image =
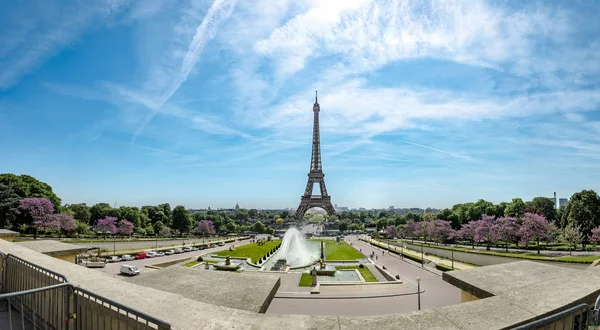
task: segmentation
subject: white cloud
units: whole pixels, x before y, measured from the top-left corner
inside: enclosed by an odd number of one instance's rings
[[[68,4],[57,0],[42,0],[27,3],[27,5],[8,8],[0,18],[0,32],[0,75],[0,89],[6,89],[12,87],[25,75],[36,69],[45,61],[71,42],[75,40],[89,28],[95,24],[104,23],[127,6],[129,0],[108,0],[88,1],[84,3],[72,2]]]

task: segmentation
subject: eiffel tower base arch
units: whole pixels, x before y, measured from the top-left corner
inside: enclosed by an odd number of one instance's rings
[[[302,220],[306,212],[310,209],[314,207],[319,207],[325,210],[329,216],[334,215],[336,212],[331,202],[331,197],[329,196],[324,197],[320,196],[309,197],[301,196],[301,202],[295,214],[298,220]]]

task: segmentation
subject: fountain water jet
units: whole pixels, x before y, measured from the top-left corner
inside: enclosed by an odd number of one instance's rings
[[[278,255],[278,259],[285,259],[289,265],[293,267],[296,266],[308,265],[318,259],[318,251],[307,241],[302,233],[296,228],[293,227],[288,229],[284,235]]]

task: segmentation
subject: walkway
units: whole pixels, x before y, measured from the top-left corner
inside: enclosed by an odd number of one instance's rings
[[[370,298],[322,299],[327,297],[325,296],[306,299],[282,298],[274,298],[269,307],[266,314],[293,314],[316,315],[350,315],[354,316],[377,315],[415,311],[417,310],[417,294],[403,296]],[[427,309],[460,303],[461,299],[460,289],[453,286],[443,281],[439,273],[421,267],[415,263],[403,260],[396,256],[386,253],[382,255],[380,250],[358,240],[358,236],[348,236],[345,240],[353,245],[357,250],[361,249],[365,257],[373,251],[377,251],[379,260],[372,260],[379,266],[385,265],[388,271],[393,275],[399,275],[409,291],[416,292],[417,286],[416,277],[421,277],[421,287],[424,291],[421,295],[421,309]]]
[[[370,242],[382,245],[384,248],[388,249],[388,244],[389,246],[389,250],[395,251],[399,253],[402,252],[409,255],[416,257],[421,258],[421,254],[420,251],[411,250],[411,249],[402,248],[386,242],[370,239]],[[447,259],[443,258],[433,255],[427,255],[423,254],[423,259],[428,260],[436,264],[442,264],[449,267],[452,267],[452,260]],[[475,268],[468,264],[458,261],[454,260],[454,270],[467,269]]]

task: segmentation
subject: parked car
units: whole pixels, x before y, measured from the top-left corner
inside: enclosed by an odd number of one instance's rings
[[[120,273],[121,273],[132,276],[139,275],[140,273],[139,269],[135,266],[127,265],[121,265],[120,269]]]
[[[218,246],[224,246],[225,244],[226,243],[222,241],[218,243]]]
[[[107,257],[106,260],[107,263],[111,263],[123,261],[121,260],[123,259],[117,256],[109,256],[111,257]]]
[[[176,254],[183,253],[183,250],[180,248],[176,248],[175,250],[174,248],[174,253]]]
[[[136,259],[133,256],[129,255],[124,255],[121,257],[122,261],[131,261]]]
[[[199,250],[203,250],[207,247],[204,245],[202,245],[198,247]]]
[[[198,251],[199,249],[199,247],[194,247],[196,246],[192,247],[192,251]]]
[[[147,252],[146,255],[147,258],[153,258],[158,256],[157,253],[158,252],[151,251],[149,252]]]
[[[167,250],[165,253],[165,255],[171,255],[175,254],[175,251],[171,249],[172,250]]]
[[[210,244],[210,246],[208,247],[213,248],[217,246],[214,244]]]
[[[155,252],[156,256],[158,257],[165,256],[165,253],[163,252]]]
[[[190,247],[187,247],[183,249],[183,252],[191,252],[194,250]]]
[[[147,254],[145,252],[141,252],[137,254],[137,256],[136,254],[134,258],[137,259],[143,259],[147,258]]]

